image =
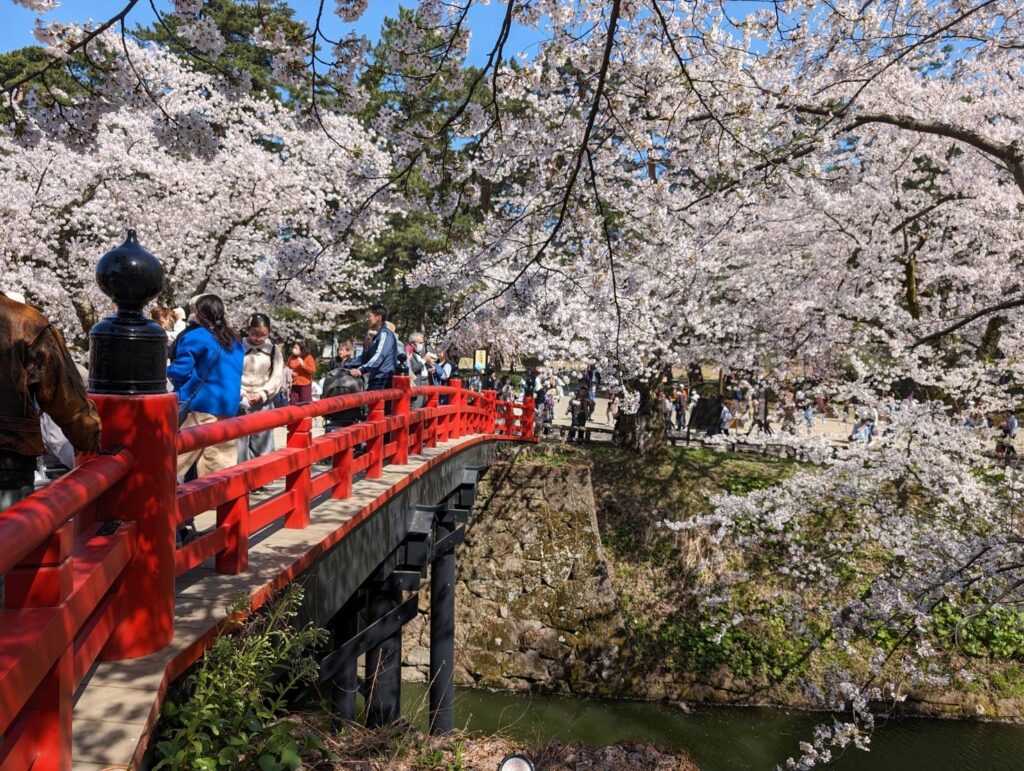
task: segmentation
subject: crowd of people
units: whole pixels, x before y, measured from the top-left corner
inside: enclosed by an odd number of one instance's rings
[[[284,343],[275,337],[270,315],[253,312],[239,328],[232,324],[222,299],[214,293],[195,295],[184,308],[153,307],[149,315],[167,332],[167,386],[178,396],[180,428],[203,425],[228,418],[311,401],[318,396],[390,388],[394,374],[407,364],[414,385],[445,385],[458,373],[447,351],[428,352],[422,332],[412,332],[408,344],[401,343],[383,305],[375,305],[367,310],[367,331],[360,348],[352,341],[341,342],[333,359],[320,365],[305,340]],[[0,293],[0,359],[4,380],[0,402],[0,509],[8,507],[34,490],[40,457],[53,456],[65,470],[74,464],[74,453],[99,451],[100,417],[85,391],[85,371],[76,366],[59,332],[17,292]],[[181,454],[177,460],[178,478],[183,481],[217,471],[275,450],[272,430]],[[360,410],[326,416],[325,430],[333,430],[362,418]]]
[[[169,386],[179,397],[179,427],[198,426],[233,417],[358,391],[390,388],[395,372],[408,372],[414,386],[445,385],[458,376],[458,360],[445,350],[429,351],[424,334],[414,330],[403,344],[383,305],[367,309],[367,331],[359,346],[353,339],[340,342],[332,359],[319,363],[305,340],[284,343],[276,338],[269,314],[253,312],[236,331],[219,296],[207,292],[192,298],[186,308],[153,307],[150,315],[166,331],[168,340],[167,375]],[[99,450],[100,418],[86,394],[82,371],[75,365],[59,332],[17,293],[0,293],[0,486],[0,510],[32,492],[39,455],[48,455],[61,468],[73,466],[75,452],[95,452]],[[681,431],[696,424],[709,434],[774,434],[774,421],[782,432],[810,434],[816,425],[841,415],[827,400],[821,383],[801,382],[774,390],[747,373],[723,373],[716,387],[706,388],[699,365],[690,365],[686,379],[658,391],[658,403],[667,431]],[[493,365],[475,365],[463,386],[478,391],[495,391],[504,402],[534,397],[538,433],[550,434],[563,402],[570,443],[584,441],[596,407],[601,375],[595,364],[576,372],[536,367],[523,376],[499,373]],[[182,481],[214,472],[275,450],[272,430],[181,454],[176,465]],[[865,403],[852,398],[841,414],[852,427],[848,441],[870,443],[894,411],[915,400],[913,394]],[[996,418],[1002,433],[995,452],[1012,454],[1018,427],[1016,415],[1009,411]],[[354,409],[325,416],[325,431],[332,431],[362,419],[362,410]],[[966,427],[991,428],[993,421],[980,408],[968,408],[962,421]],[[622,403],[619,393],[606,394],[605,423],[614,424]],[[420,408],[425,397],[418,397],[412,406]]]

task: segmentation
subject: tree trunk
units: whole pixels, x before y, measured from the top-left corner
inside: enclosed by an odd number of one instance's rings
[[[1008,321],[1007,317],[1001,315],[997,315],[990,318],[978,349],[978,359],[982,361],[989,361],[995,358],[998,352],[1002,328]]]
[[[660,377],[653,380],[628,381],[626,385],[629,390],[640,393],[640,402],[637,411],[631,414],[620,412],[617,418],[614,431],[614,440],[623,447],[637,454],[642,455],[663,450],[667,442],[666,426],[658,396],[662,381]]]

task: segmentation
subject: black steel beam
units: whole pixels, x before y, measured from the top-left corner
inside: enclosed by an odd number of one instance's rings
[[[343,655],[335,659],[335,665],[331,679],[333,685],[332,702],[332,713],[335,721],[354,721],[356,716],[356,696],[359,685],[357,655]],[[340,649],[348,641],[359,636],[359,615],[362,603],[362,595],[357,594],[334,616],[331,626],[332,638],[336,649]]]
[[[438,540],[434,542],[433,559],[436,560],[445,553],[453,551],[456,546],[464,542],[465,536],[465,528],[461,527],[453,531],[449,530],[449,527],[439,523],[438,526]],[[444,535],[440,535],[442,528],[449,531]]]
[[[366,653],[364,679],[367,685],[366,724],[371,729],[394,723],[400,717],[402,623],[391,624],[391,633]],[[369,616],[371,623],[390,618],[398,618],[398,611],[402,606],[402,591],[395,581],[390,581],[369,587]]]
[[[376,647],[401,630],[402,627],[418,614],[418,595],[413,595],[384,616],[372,622],[356,635],[341,644],[321,661],[320,676],[321,683],[337,675],[348,659],[355,660],[361,655]]]
[[[436,525],[435,558],[431,566],[429,677],[429,729],[431,734],[438,735],[451,732],[454,727],[454,656],[456,559],[454,545],[461,540],[462,528],[454,532],[449,517],[441,517]]]

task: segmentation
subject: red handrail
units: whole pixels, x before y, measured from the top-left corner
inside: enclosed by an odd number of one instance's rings
[[[133,458],[129,450],[123,449],[115,454],[92,457],[72,471],[0,513],[0,574],[6,574],[84,508],[95,501],[115,484],[126,476],[132,466]]]
[[[306,404],[272,409],[184,429],[179,433],[178,452],[183,453],[196,449],[221,443],[244,436],[294,424],[304,419],[324,416],[345,410],[373,404],[382,400],[391,400],[400,397],[402,392],[397,388],[383,390],[362,392],[323,399]]]
[[[337,499],[350,496],[355,476],[379,477],[388,462],[400,465],[426,448],[470,434],[517,439],[532,439],[532,400],[520,405],[498,401],[495,392],[469,392],[454,378],[448,386],[412,387],[408,378],[395,377],[395,387],[262,412],[177,431],[174,395],[95,397],[104,422],[104,444],[129,447],[114,454],[87,458],[77,469],[0,514],[0,573],[6,574],[6,610],[0,611],[0,762],[0,768],[70,769],[70,716],[72,693],[97,658],[115,659],[145,655],[166,645],[174,634],[174,578],[212,556],[220,573],[236,573],[246,570],[250,534],[282,518],[285,527],[304,528],[311,522],[311,498],[328,492]],[[287,425],[287,447],[186,484],[175,485],[175,455]],[[211,508],[218,512],[215,526],[182,549],[174,546],[178,523]],[[311,435],[314,418],[368,406],[368,419],[323,436]],[[250,507],[250,491],[284,476],[285,492]],[[98,519],[128,520],[107,535]],[[328,470],[314,470],[315,462],[330,460]],[[425,402],[413,410],[413,399]]]
[[[5,607],[0,614],[0,727],[5,740],[0,750],[0,768],[70,769],[70,716],[72,695],[106,643],[116,622],[114,602],[119,581],[135,550],[136,529],[132,523],[102,535],[89,508],[122,481],[133,468],[134,456],[126,449],[109,455],[90,458],[61,478],[0,513],[0,570],[5,576]]]

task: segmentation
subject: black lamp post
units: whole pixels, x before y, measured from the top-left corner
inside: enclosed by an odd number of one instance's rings
[[[159,261],[139,244],[135,230],[129,228],[125,242],[106,253],[99,261],[96,268],[96,280],[101,289],[114,302],[117,312],[102,319],[90,330],[89,392],[101,394],[149,394],[166,392],[167,334],[159,324],[143,315],[143,307],[159,295],[164,283],[164,271]]]

